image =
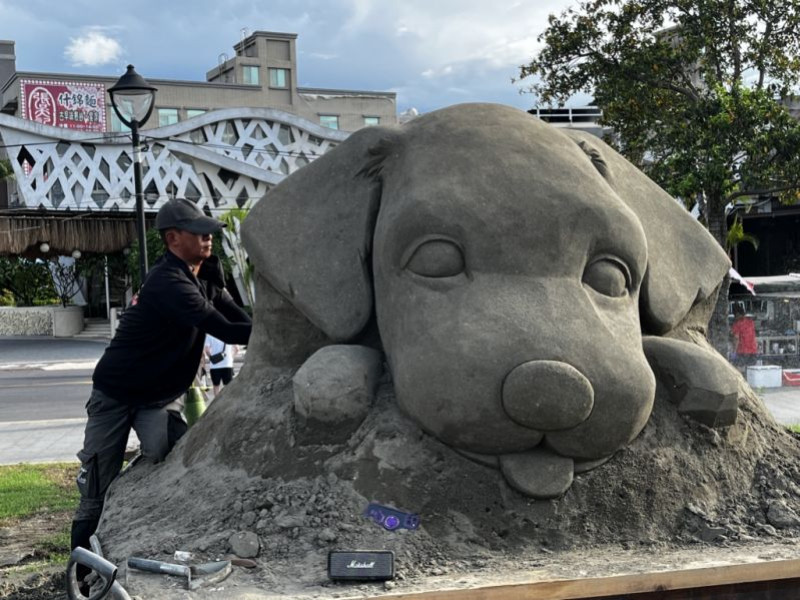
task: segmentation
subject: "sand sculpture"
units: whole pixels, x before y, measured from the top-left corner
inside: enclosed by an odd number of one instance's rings
[[[257,558],[262,566],[247,582],[295,597],[322,595],[328,549],[393,549],[404,582],[448,572],[476,573],[536,563],[549,550],[622,542],[642,548],[665,542],[724,542],[795,537],[800,530],[800,444],[771,418],[756,395],[706,341],[705,329],[729,261],[711,237],[680,205],[602,141],[578,132],[557,130],[518,110],[474,103],[433,112],[398,128],[366,127],[274,188],[257,204],[244,223],[243,238],[256,270],[257,306],[245,367],[161,465],[137,465],[112,485],[98,536],[114,561],[132,554],[164,559],[177,549],[212,557],[232,552]],[[419,529],[388,531],[364,514],[371,501],[419,515]]]
[[[337,149],[268,194],[250,213],[243,230],[243,240],[259,273],[331,342],[355,345],[371,326],[377,349],[385,353],[401,410],[434,437],[480,462],[498,467],[513,487],[535,498],[556,497],[568,489],[574,473],[597,467],[632,440],[644,427],[653,406],[656,373],[680,397],[681,411],[712,427],[733,424],[737,409],[737,378],[725,361],[701,345],[669,336],[681,322],[692,321],[701,336],[729,261],[714,239],[673,199],[598,138],[577,132],[558,130],[511,108],[468,104],[426,115],[401,130],[374,128],[359,131]],[[342,409],[342,422],[328,421],[340,432],[357,428],[356,414]],[[270,343],[281,349],[290,341],[272,333]],[[316,409],[303,405],[301,417]]]

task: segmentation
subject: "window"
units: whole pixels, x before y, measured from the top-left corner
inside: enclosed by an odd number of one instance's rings
[[[174,124],[179,122],[178,109],[174,108],[158,108],[158,117],[159,127]]]
[[[129,132],[130,128],[126,125],[121,122],[115,111],[111,110],[111,132]]]
[[[332,129],[339,129],[338,116],[332,115],[320,115],[319,119],[321,125]]]
[[[205,109],[187,109],[186,111],[188,120],[189,119],[204,114],[207,112]]]
[[[380,117],[370,116],[365,116],[364,119],[364,126],[376,126],[380,124]]]
[[[258,85],[259,83],[259,75],[257,66],[242,66],[243,80],[243,84]]]
[[[267,40],[267,56],[272,59],[287,61],[291,61],[291,50],[289,41],[273,40]]]
[[[269,68],[269,83],[270,87],[275,88],[288,88],[288,70],[281,68]]]

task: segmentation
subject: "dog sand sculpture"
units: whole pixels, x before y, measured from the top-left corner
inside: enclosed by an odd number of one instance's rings
[[[712,237],[670,196],[601,140],[580,132],[553,128],[521,111],[497,105],[467,104],[436,111],[398,127],[364,128],[272,190],[253,208],[243,227],[243,240],[258,273],[267,281],[270,297],[259,297],[255,324],[264,328],[269,362],[277,366],[296,366],[323,346],[329,362],[355,346],[369,346],[385,354],[400,409],[432,436],[474,460],[500,469],[511,487],[534,498],[556,497],[570,488],[574,474],[597,467],[640,434],[652,410],[657,382],[665,386],[680,412],[713,428],[736,422],[738,375],[707,343],[704,332],[730,261]],[[337,410],[297,404],[300,426],[319,416],[328,429],[346,436],[358,426],[365,412],[351,405]]]

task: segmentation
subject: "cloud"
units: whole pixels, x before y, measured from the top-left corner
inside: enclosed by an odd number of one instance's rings
[[[330,53],[316,52],[308,53],[308,56],[322,60],[333,60],[339,58],[338,54]]]
[[[529,62],[542,46],[535,40],[547,25],[547,13],[562,11],[576,0],[411,0],[390,3],[383,0],[273,0],[267,3],[248,0],[142,0],[135,11],[117,3],[95,3],[91,12],[74,9],[87,4],[86,0],[69,3],[28,0],[24,3],[0,0],[3,28],[16,34],[18,63],[27,70],[49,72],[67,71],[118,74],[128,58],[146,78],[204,80],[204,74],[215,66],[221,52],[231,55],[231,47],[240,40],[243,23],[251,29],[297,33],[298,81],[308,87],[362,90],[398,90],[398,110],[414,106],[425,112],[458,101],[494,101],[527,109],[534,98],[518,93],[519,84],[510,83],[519,73],[519,65]]]
[[[422,72],[421,76],[427,79],[437,78],[441,78],[449,76],[454,74],[456,69],[451,65],[447,65],[437,68],[429,68]]]
[[[335,36],[325,41],[338,51],[343,60],[336,77],[345,81],[359,73],[369,74],[375,82],[404,91],[398,97],[398,107],[402,109],[406,100],[425,110],[459,101],[495,101],[525,108],[529,106],[532,97],[519,95],[519,86],[512,85],[512,79],[519,76],[519,66],[530,61],[543,46],[536,39],[546,26],[548,14],[566,9],[575,0],[541,0],[537,2],[498,0],[488,3],[484,0],[406,0],[396,3],[386,3],[379,0],[330,0],[340,3],[340,21],[346,21],[347,27],[339,27]],[[353,84],[334,83],[342,88]],[[374,89],[363,84],[360,89]]]
[[[64,52],[65,56],[69,59],[73,66],[99,66],[119,61],[122,51],[120,44],[114,39],[99,31],[93,30],[78,38],[71,38],[69,43]]]

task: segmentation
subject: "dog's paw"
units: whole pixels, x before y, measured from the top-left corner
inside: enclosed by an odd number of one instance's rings
[[[382,369],[382,358],[378,351],[364,346],[350,345],[331,345],[318,350],[302,365],[293,378],[293,398],[295,415],[298,421],[297,437],[301,444],[320,444],[341,443],[347,440],[363,421],[372,405]]]
[[[643,346],[645,354],[656,376],[658,383],[666,389],[670,398],[678,407],[678,412],[710,427],[721,427],[733,425],[736,421],[738,412],[738,374],[721,356],[692,343],[674,339],[655,337],[643,337]]]

